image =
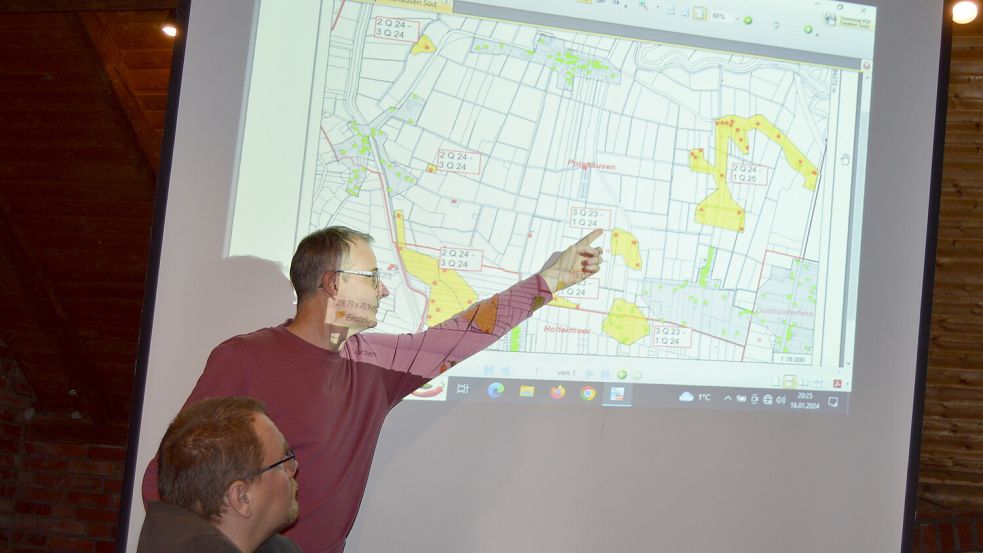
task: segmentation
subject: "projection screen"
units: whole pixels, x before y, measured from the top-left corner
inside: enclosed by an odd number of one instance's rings
[[[377,332],[417,332],[538,271],[550,254],[598,228],[607,261],[601,273],[566,291],[497,343],[413,393],[389,415],[348,551],[898,551],[914,484],[909,479],[913,424],[919,424],[936,212],[939,75],[947,62],[942,3],[919,0],[818,1],[720,0],[702,5],[636,0],[487,0],[267,1],[197,0],[184,6],[189,19],[170,155],[158,209],[163,210],[156,287],[148,294],[127,483],[131,494],[120,532],[133,552],[143,516],[138,483],[166,427],[190,392],[212,347],[231,336],[283,322],[295,309],[286,270],[297,241],[317,228],[341,223],[370,233],[390,296],[381,303]]]

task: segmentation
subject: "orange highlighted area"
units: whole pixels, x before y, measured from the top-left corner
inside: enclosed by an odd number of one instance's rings
[[[815,191],[819,175],[817,169],[788,137],[761,114],[746,118],[734,115],[719,118],[716,122],[715,145],[716,156],[715,163],[711,164],[704,156],[703,148],[690,150],[690,167],[693,172],[710,174],[714,179],[717,189],[697,205],[695,218],[698,223],[743,233],[745,229],[745,209],[733,199],[727,183],[727,174],[729,158],[729,144],[733,141],[744,155],[750,154],[748,131],[755,130],[780,146],[789,165],[806,179],[802,186],[808,190]]]
[[[631,233],[623,229],[616,228],[611,231],[611,251],[613,256],[621,256],[629,269],[636,270],[641,270],[642,266],[642,258],[640,252],[639,243],[636,237]]]
[[[430,286],[430,297],[427,307],[426,324],[431,327],[437,325],[474,304],[477,300],[477,294],[456,270],[440,268],[438,259],[407,248],[405,240],[405,221],[403,211],[395,211],[397,247],[401,260],[409,273]],[[496,305],[491,305],[490,321],[494,325]],[[483,313],[479,313],[482,319],[489,318]]]

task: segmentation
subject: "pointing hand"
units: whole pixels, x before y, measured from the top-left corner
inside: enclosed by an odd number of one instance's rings
[[[556,252],[550,256],[540,273],[553,293],[583,281],[599,271],[602,260],[602,247],[592,247],[591,243],[603,234],[603,229],[596,229],[562,252]]]

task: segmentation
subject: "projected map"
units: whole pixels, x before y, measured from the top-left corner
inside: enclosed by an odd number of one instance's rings
[[[566,291],[491,349],[510,352],[813,365],[822,357],[837,365],[840,357],[845,246],[833,242],[832,214],[849,194],[837,196],[825,171],[849,160],[827,160],[829,142],[840,121],[844,80],[854,82],[849,105],[855,105],[857,73],[830,67],[567,30],[354,2],[337,3],[322,31],[316,63],[323,76],[312,115],[298,236],[337,223],[371,232],[391,296],[382,303],[379,331],[413,332],[434,324],[538,271],[550,253],[601,227],[606,263],[600,275]]]

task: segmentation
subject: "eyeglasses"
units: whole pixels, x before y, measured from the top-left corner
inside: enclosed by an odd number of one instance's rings
[[[378,269],[375,269],[371,271],[349,270],[339,269],[335,269],[330,272],[356,275],[371,278],[373,287],[378,288],[381,281],[380,278],[380,273]]]
[[[295,473],[298,467],[298,463],[296,459],[296,455],[293,449],[289,448],[285,453],[285,457],[277,462],[253,472],[240,480],[249,480],[288,462],[286,468],[288,473],[292,475]]]

